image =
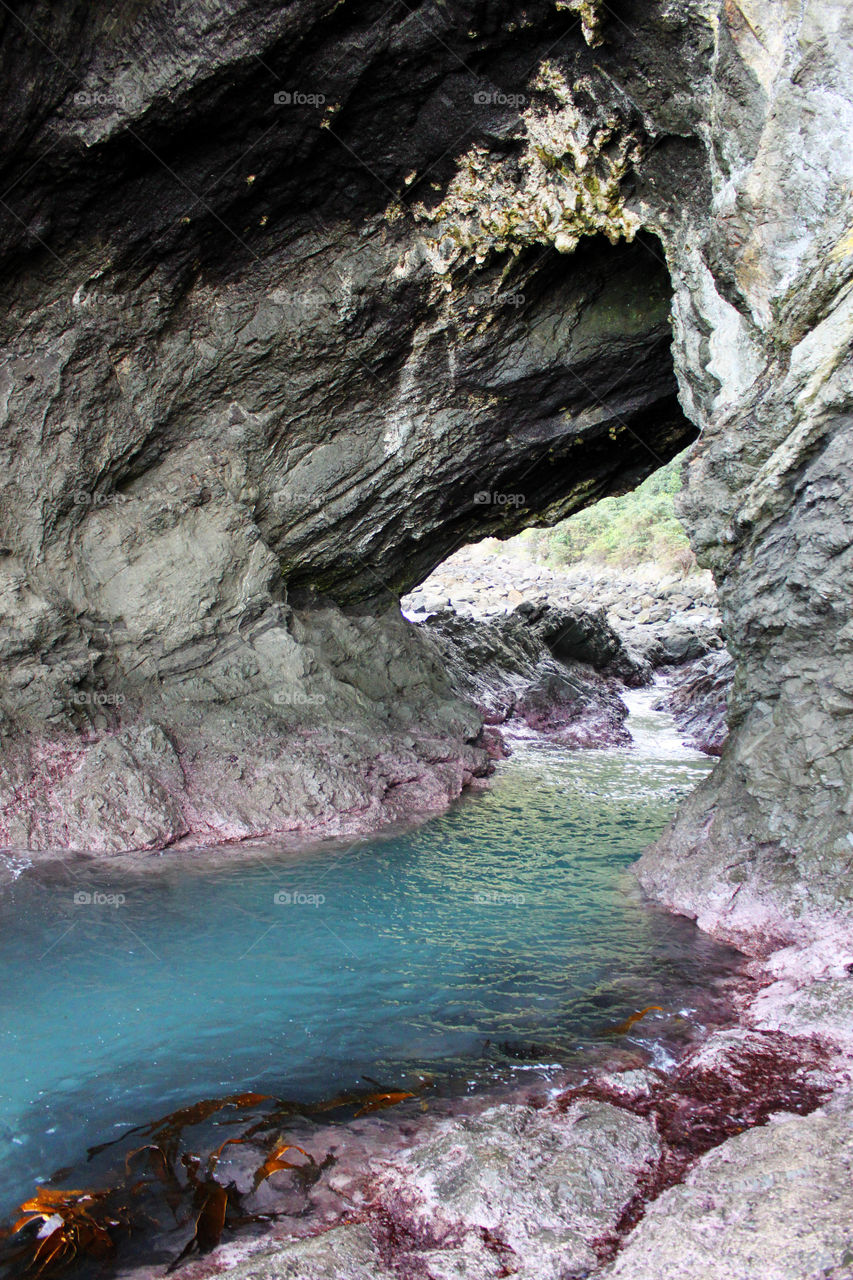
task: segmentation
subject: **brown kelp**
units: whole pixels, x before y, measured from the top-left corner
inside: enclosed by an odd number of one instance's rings
[[[18,1211],[20,1215],[12,1226],[0,1231],[0,1240],[13,1242],[3,1261],[23,1274],[34,1277],[54,1272],[72,1263],[82,1255],[104,1260],[116,1251],[115,1230],[129,1228],[129,1212],[117,1189],[93,1190],[60,1189],[41,1186],[32,1197],[22,1203]]]
[[[114,1149],[118,1157],[109,1168],[106,1186],[95,1189],[67,1189],[44,1184],[19,1207],[14,1222],[0,1232],[0,1273],[32,1280],[59,1273],[86,1259],[103,1263],[115,1255],[124,1239],[190,1232],[167,1268],[173,1270],[194,1253],[204,1254],[217,1247],[225,1232],[276,1218],[277,1213],[244,1205],[270,1177],[287,1170],[296,1191],[305,1196],[335,1159],[329,1152],[320,1159],[281,1131],[288,1126],[337,1111],[362,1116],[416,1098],[416,1093],[401,1089],[388,1089],[371,1080],[375,1091],[352,1090],[318,1102],[306,1103],[249,1092],[202,1100],[125,1131],[120,1137],[89,1148],[88,1161],[100,1160]],[[250,1163],[256,1151],[258,1162],[249,1172],[248,1190],[242,1190],[218,1171],[225,1152],[246,1147]],[[217,1143],[224,1125],[240,1128]],[[49,1182],[67,1178],[72,1170],[62,1168]]]
[[[633,1026],[652,1011],[664,1011],[661,1006],[654,1005],[650,1005],[632,1014],[620,1023],[606,1029],[606,1034],[611,1035],[625,1034],[630,1031]]]

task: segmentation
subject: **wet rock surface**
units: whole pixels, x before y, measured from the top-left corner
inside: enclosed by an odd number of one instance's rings
[[[665,1192],[650,1208],[614,1265],[604,1273],[615,1280],[691,1280],[700,1275],[711,1280],[844,1280],[853,1273],[853,1243],[850,1226],[853,1208],[853,1101],[849,1096],[806,1118],[782,1113],[764,1126],[735,1137],[702,1158],[681,1185]]]
[[[379,1251],[367,1226],[361,1224],[334,1227],[315,1237],[253,1252],[249,1258],[227,1269],[227,1275],[235,1280],[329,1280],[333,1277],[343,1280],[392,1280],[398,1273],[383,1265]],[[197,1274],[204,1269],[195,1268]]]
[[[720,756],[728,733],[727,713],[729,697],[734,676],[734,662],[726,650],[721,649],[687,664],[670,674],[671,685],[656,706],[671,713],[680,729],[685,735],[685,742],[710,755]]]
[[[287,1134],[319,1155],[330,1145],[337,1155],[320,1177],[303,1186],[297,1174],[275,1176],[251,1202],[256,1210],[285,1210],[284,1223],[302,1217],[307,1238],[279,1240],[268,1246],[225,1244],[212,1259],[187,1265],[188,1280],[223,1272],[245,1280],[283,1275],[314,1280],[324,1273],[351,1280],[370,1275],[417,1280],[494,1280],[512,1274],[527,1280],[562,1280],[571,1275],[692,1277],[701,1274],[753,1277],[845,1276],[849,1250],[849,1165],[853,1157],[850,1096],[821,1038],[734,1027],[713,1032],[670,1071],[626,1066],[600,1072],[552,1097],[465,1106],[468,1114],[355,1121],[346,1128]],[[246,1148],[235,1148],[220,1176],[252,1187]]]
[[[403,1274],[495,1276],[509,1272],[527,1280],[558,1280],[568,1272],[589,1269],[598,1261],[591,1242],[615,1223],[641,1177],[660,1152],[658,1140],[650,1123],[604,1103],[584,1102],[572,1106],[558,1118],[542,1115],[527,1107],[499,1106],[468,1120],[449,1122],[381,1174],[374,1211],[388,1221],[389,1255]],[[471,1266],[470,1244],[487,1256]],[[400,1258],[399,1234],[410,1236]]]
[[[631,737],[624,725],[628,713],[615,680],[599,673],[594,666],[571,658],[565,648],[590,652],[590,637],[582,624],[600,621],[585,615],[574,617],[544,608],[481,621],[463,617],[450,611],[434,615],[424,627],[438,651],[454,692],[459,698],[475,705],[488,725],[524,726],[573,748],[629,744]],[[613,636],[614,647],[602,646],[611,667],[622,653]],[[598,639],[600,628],[594,625],[587,630]],[[562,635],[576,643],[561,647]]]

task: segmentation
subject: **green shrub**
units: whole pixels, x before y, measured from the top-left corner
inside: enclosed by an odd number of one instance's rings
[[[655,562],[670,571],[688,572],[696,565],[683,527],[675,514],[674,500],[681,487],[681,458],[676,458],[653,474],[635,490],[621,497],[607,498],[561,522],[549,530],[531,530],[522,535],[527,552],[535,559],[560,566],[589,562],[628,568],[644,562]]]

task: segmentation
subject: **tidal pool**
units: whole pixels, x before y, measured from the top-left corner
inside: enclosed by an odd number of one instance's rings
[[[683,747],[667,716],[650,710],[655,691],[631,693],[633,748],[568,752],[533,738],[515,740],[490,789],[464,798],[452,811],[404,834],[294,852],[268,845],[229,859],[163,857],[147,872],[45,865],[27,870],[0,894],[0,955],[3,973],[0,1030],[0,1214],[5,1215],[59,1166],[79,1167],[87,1147],[187,1103],[248,1090],[311,1101],[376,1080],[389,1089],[408,1088],[425,1073],[444,1091],[464,1092],[535,1073],[543,1077],[614,1044],[612,1026],[647,1004],[663,1006],[619,1038],[659,1064],[682,1041],[738,958],[699,933],[692,924],[643,905],[625,870],[667,822],[679,798],[712,766],[708,759]]]

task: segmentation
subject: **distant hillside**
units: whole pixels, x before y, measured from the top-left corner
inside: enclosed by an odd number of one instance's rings
[[[533,559],[555,565],[570,565],[585,562],[630,567],[646,562],[658,563],[670,571],[677,569],[688,572],[696,566],[683,526],[675,515],[674,498],[681,488],[682,454],[654,473],[634,491],[617,498],[607,498],[547,530],[533,529],[525,531],[517,541]]]

